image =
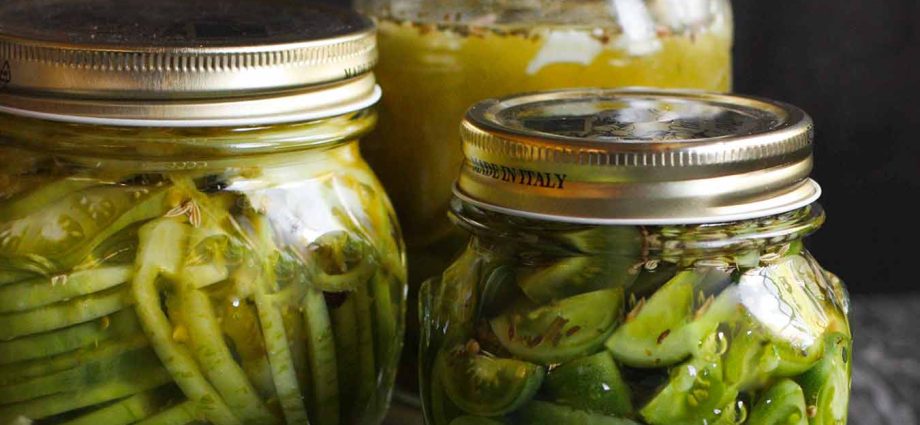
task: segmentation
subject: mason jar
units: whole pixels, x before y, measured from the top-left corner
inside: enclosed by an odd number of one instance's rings
[[[9,0],[0,5],[0,365],[0,423],[71,424],[308,424],[379,424],[389,401],[401,346],[406,275],[401,237],[389,202],[376,177],[360,155],[358,141],[375,123],[374,105],[380,94],[371,71],[377,56],[372,22],[352,12],[290,3],[283,5],[255,1],[145,0],[40,2]]]
[[[812,121],[795,106],[757,98],[688,91],[573,89],[510,96],[478,103],[469,110],[461,128],[465,161],[455,188],[451,211],[454,222],[471,236],[466,248],[443,273],[422,286],[421,386],[426,422],[433,425],[556,424],[797,424],[845,424],[850,386],[851,336],[847,319],[848,296],[840,280],[819,265],[802,240],[820,227],[826,216],[818,203],[820,187],[808,177],[812,166]]]
[[[528,0],[356,0],[357,7],[377,20],[381,60],[375,71],[385,94],[380,106],[380,124],[362,149],[392,197],[406,236],[409,261],[411,298],[422,281],[446,267],[463,244],[464,235],[452,226],[445,213],[448,209],[453,179],[463,160],[456,125],[468,106],[479,100],[521,92],[572,87],[614,87],[637,86],[700,89],[726,91],[731,87],[732,14],[729,0],[588,0],[566,1]],[[410,321],[410,337],[414,335],[414,321]],[[417,341],[410,338],[406,344],[413,347]]]

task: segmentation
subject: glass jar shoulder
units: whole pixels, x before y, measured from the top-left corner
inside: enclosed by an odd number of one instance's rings
[[[828,275],[802,246],[799,236],[753,248],[695,252],[659,245],[662,228],[549,226],[552,230],[536,231],[515,226],[479,233],[454,264],[422,291],[425,314],[423,380],[430,380],[424,397],[429,423],[439,424],[485,417],[501,417],[500,423],[522,424],[551,418],[555,421],[603,421],[615,418],[628,423],[655,424],[694,423],[733,423],[766,424],[781,414],[801,420],[818,415],[833,421],[845,420],[849,373],[851,339],[846,316],[846,296],[842,286]]]

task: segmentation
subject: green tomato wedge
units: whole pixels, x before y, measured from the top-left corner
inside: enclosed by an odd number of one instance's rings
[[[558,260],[551,265],[535,269],[519,269],[518,283],[521,289],[529,299],[538,304],[543,304],[592,291],[614,288],[625,288],[631,285],[637,274],[632,268],[636,261],[633,257],[606,256],[594,255],[566,257]]]
[[[557,403],[592,412],[617,416],[627,416],[633,412],[630,389],[624,380],[613,358],[609,352],[604,351],[591,356],[580,358],[569,362],[557,367],[549,372],[544,389],[547,395]]]
[[[615,288],[586,293],[561,300],[545,306],[533,308],[531,303],[523,303],[490,321],[491,328],[504,348],[516,356],[528,361],[544,364],[549,364],[565,362],[599,349],[614,330],[623,306],[623,288]]]
[[[514,417],[518,423],[530,425],[572,425],[576,424],[583,425],[639,425],[639,423],[627,418],[608,416],[575,409],[570,407],[542,401],[532,401],[515,413]]]
[[[672,370],[668,381],[648,403],[640,409],[640,414],[650,425],[694,425],[712,423],[724,415],[734,413],[722,408],[732,403],[738,393],[724,382],[721,358],[722,340],[716,332],[706,338],[696,356]]]
[[[606,346],[618,361],[630,366],[640,368],[650,368],[668,366],[678,363],[697,351],[703,338],[713,332],[721,322],[729,320],[737,311],[737,292],[731,287],[726,289],[717,297],[704,301],[698,309],[694,302],[694,294],[699,285],[706,277],[706,272],[695,270],[688,270],[679,273],[651,296],[647,301],[641,301],[627,316],[625,321],[606,342]]]
[[[814,367],[797,379],[804,392],[806,404],[810,413],[808,421],[809,425],[837,425],[846,423],[850,388],[850,378],[851,363],[850,359],[851,347],[851,341],[848,336],[834,333],[826,336],[824,355]]]
[[[808,425],[804,394],[801,387],[792,380],[785,379],[776,383],[760,396],[748,419],[748,423],[752,425]]]
[[[636,226],[594,226],[576,230],[554,233],[550,237],[564,245],[584,254],[602,254],[638,258],[642,252],[643,236]]]
[[[779,361],[777,365],[780,374],[787,376],[797,375],[810,367],[824,352],[822,338],[832,319],[825,313],[827,305],[821,289],[818,285],[819,278],[806,259],[800,256],[790,256],[768,266],[748,271],[741,276],[738,283],[739,298],[741,303],[753,319],[757,323],[767,331],[770,341],[776,348]]]
[[[568,250],[576,252],[573,256],[561,258],[549,265],[533,269],[519,269],[519,285],[528,298],[537,303],[542,304],[584,293],[604,289],[629,287],[638,275],[636,266],[640,261],[643,240],[638,228],[631,226],[597,226],[564,232],[555,232],[548,237],[555,240]]]
[[[496,416],[511,412],[533,398],[544,380],[545,370],[542,366],[519,360],[498,358],[469,352],[465,346],[459,346],[451,350],[439,352],[435,362],[434,373],[440,377],[446,394],[459,408],[470,414],[485,416]]]

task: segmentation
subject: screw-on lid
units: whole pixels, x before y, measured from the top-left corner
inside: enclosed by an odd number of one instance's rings
[[[469,110],[461,127],[465,162],[455,189],[457,197],[482,207],[527,217],[574,222],[609,224],[670,224],[719,222],[766,216],[795,209],[815,201],[820,196],[820,186],[808,177],[812,167],[812,119],[800,109],[784,103],[751,97],[689,91],[575,89],[517,95],[480,102]]]
[[[148,122],[198,125],[243,121],[270,122],[302,120],[367,106],[380,96],[369,72],[378,58],[373,23],[354,12],[284,0],[4,0],[0,5],[0,105],[5,112],[72,121],[114,121],[129,125]],[[314,92],[331,87],[335,91],[318,99]],[[315,95],[305,100],[306,91]]]

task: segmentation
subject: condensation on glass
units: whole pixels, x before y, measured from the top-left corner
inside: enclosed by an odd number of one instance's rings
[[[808,177],[812,167],[812,122],[805,113],[791,105],[756,98],[683,91],[577,89],[512,96],[480,102],[469,110],[461,128],[465,161],[455,188],[451,211],[455,223],[471,235],[466,249],[441,275],[426,282],[420,292],[422,306],[421,385],[426,422],[431,425],[560,424],[797,424],[846,424],[849,395],[852,340],[847,318],[849,298],[841,281],[817,263],[802,241],[825,221],[817,184]]]
[[[379,424],[388,404],[401,347],[406,273],[401,236],[385,192],[359,153],[358,140],[375,124],[374,106],[380,93],[371,70],[377,58],[373,22],[351,12],[312,6],[245,1],[55,1],[6,0],[0,7],[0,290],[0,423],[71,424],[307,424]]]

